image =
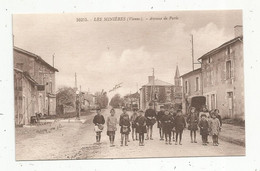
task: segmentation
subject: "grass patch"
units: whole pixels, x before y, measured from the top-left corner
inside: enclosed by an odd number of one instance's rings
[[[233,119],[226,117],[225,116],[222,120],[222,123],[227,124],[229,124],[237,126],[245,127],[245,120],[238,118],[233,118]]]

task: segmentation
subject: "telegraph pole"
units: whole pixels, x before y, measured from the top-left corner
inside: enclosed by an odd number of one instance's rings
[[[52,57],[54,58],[52,58],[53,60],[53,66],[54,68],[54,64],[55,52]]]
[[[77,73],[75,73],[75,87],[77,91]]]
[[[193,40],[193,35],[191,33],[191,38],[192,52],[192,69],[194,72],[194,53]]]
[[[154,109],[155,111],[155,107],[154,94],[154,83],[155,77],[154,72],[154,68],[152,68],[153,70],[153,75],[152,73],[153,78],[152,91],[152,101],[153,103]]]

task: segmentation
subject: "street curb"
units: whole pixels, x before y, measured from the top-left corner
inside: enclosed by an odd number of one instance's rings
[[[241,146],[245,147],[245,142],[237,139],[235,139],[228,137],[219,135],[219,139],[220,139],[227,142],[235,144]]]
[[[67,119],[65,120],[41,120],[38,122],[43,123],[52,123],[56,122],[65,123],[83,123],[87,120],[79,120],[73,119],[69,120],[71,119]]]

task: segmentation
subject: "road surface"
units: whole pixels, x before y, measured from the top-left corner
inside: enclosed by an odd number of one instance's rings
[[[245,148],[237,145],[226,142],[220,140],[220,146],[214,146],[212,144],[211,137],[209,137],[210,143],[208,146],[202,146],[201,138],[198,132],[197,139],[198,143],[190,143],[189,130],[184,130],[182,145],[166,145],[164,141],[159,141],[159,134],[155,124],[153,140],[149,140],[145,141],[145,146],[139,146],[138,141],[130,141],[127,146],[120,147],[120,135],[119,130],[116,132],[115,147],[109,147],[109,139],[106,133],[106,128],[102,133],[101,144],[95,144],[95,137],[94,126],[92,122],[94,115],[94,113],[85,118],[86,120],[85,124],[79,123],[62,123],[63,127],[59,130],[44,134],[39,134],[33,137],[25,138],[19,138],[18,134],[16,140],[16,160],[31,160],[66,159],[83,159],[106,158],[132,158],[155,157],[173,157],[196,156],[230,156],[245,155]],[[106,119],[109,114],[109,109],[104,109],[102,113]],[[118,116],[122,113],[120,110],[116,109],[116,116]],[[129,112],[130,116],[131,112]]]

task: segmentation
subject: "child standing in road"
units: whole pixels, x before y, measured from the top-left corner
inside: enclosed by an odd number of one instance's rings
[[[142,115],[144,115],[144,113],[141,109],[139,112],[139,116],[136,118],[135,122],[136,126],[136,130],[139,135],[139,146],[144,146],[144,134],[147,132],[146,127],[146,118]]]
[[[93,121],[94,125],[95,123],[96,140],[97,143],[100,143],[101,137],[101,133],[104,127],[105,120],[103,116],[102,114],[101,116],[101,109],[99,108],[98,107],[96,111],[97,113],[94,118]]]
[[[110,143],[110,147],[114,147],[115,132],[117,129],[117,118],[115,116],[115,110],[112,108],[110,111],[111,115],[109,117],[108,115],[107,122],[107,134],[109,137]]]
[[[213,144],[213,146],[218,146],[218,137],[220,130],[220,123],[218,119],[217,120],[216,115],[214,112],[212,115],[212,119],[211,119],[209,127],[210,127],[210,132],[212,136]]]
[[[171,107],[170,110],[170,115],[172,115],[173,119],[176,117],[177,113],[176,114],[176,109],[173,107]],[[172,133],[172,140],[175,141],[175,129],[173,126]]]
[[[179,137],[179,145],[182,145],[181,140],[182,142],[182,135],[183,131],[186,126],[185,118],[184,117],[181,110],[177,110],[177,115],[175,119],[174,120],[175,129],[176,133],[176,140],[175,145],[177,145],[178,143],[178,139]]]
[[[138,135],[137,134],[135,121],[138,116],[137,110],[135,107],[133,110],[133,113],[130,119],[130,120],[132,127],[132,139],[133,141],[138,140]]]
[[[155,116],[156,118],[156,113],[154,109],[153,108],[153,104],[151,103],[149,103],[149,107],[145,112],[145,116],[147,120],[147,136],[146,140],[149,140],[150,137],[150,140],[153,140],[152,136],[153,130],[153,126],[156,122]],[[150,132],[150,136],[149,134]]]
[[[167,144],[171,144],[169,145],[173,144],[171,142],[171,134],[173,127],[173,119],[172,115],[170,115],[168,110],[165,110],[165,114],[162,118],[161,120],[162,122],[163,127],[163,131],[165,135],[165,140],[166,138],[165,143]]]
[[[209,126],[208,122],[206,118],[206,115],[204,114],[202,114],[201,117],[199,124],[200,130],[200,134],[202,137],[202,145],[207,145],[207,139],[209,132],[208,133],[209,127]]]
[[[162,119],[165,114],[164,106],[160,106],[160,110],[157,115],[157,127],[159,128],[160,140],[162,140],[163,142],[164,138],[163,127]]]
[[[123,143],[125,139],[125,146],[129,146],[128,145],[129,134],[131,130],[130,129],[130,120],[129,116],[126,112],[126,110],[127,109],[123,108],[123,114],[120,115],[120,119],[119,124],[121,127],[120,131],[121,135],[121,146],[123,146]]]
[[[190,130],[191,143],[197,143],[196,138],[196,132],[198,129],[198,116],[196,112],[194,111],[196,111],[195,107],[191,107],[191,109],[190,113],[187,118],[188,128],[188,130]],[[194,139],[193,141],[193,137],[194,135]]]

